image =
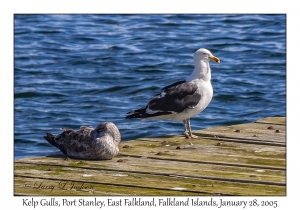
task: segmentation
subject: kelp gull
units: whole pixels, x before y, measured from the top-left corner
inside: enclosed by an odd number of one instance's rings
[[[209,61],[210,59],[220,64],[220,59],[212,54],[208,49],[201,48],[194,53],[194,69],[191,75],[186,78],[185,80],[177,82],[163,88],[161,93],[156,95],[142,108],[129,112],[127,118],[136,118],[159,119],[170,119],[176,121],[183,120],[184,128],[183,134],[188,137],[197,138],[197,136],[193,135],[191,130],[190,119],[193,116],[203,111],[208,105],[211,102],[213,94],[213,89],[211,83],[211,71]]]

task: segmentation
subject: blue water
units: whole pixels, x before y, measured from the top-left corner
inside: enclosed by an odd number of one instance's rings
[[[14,157],[19,158],[57,153],[58,149],[51,146],[42,136],[47,132],[58,134],[62,126],[77,129],[82,125],[95,126],[104,121],[114,122],[119,128],[123,141],[144,137],[154,137],[182,133],[182,122],[162,121],[143,121],[132,119],[124,119],[128,111],[141,107],[164,86],[183,79],[193,71],[193,53],[200,48],[206,48],[222,60],[220,64],[211,62],[214,96],[212,102],[201,114],[194,116],[191,120],[193,131],[213,126],[252,122],[261,118],[277,115],[286,116],[286,15],[189,15],[15,15],[14,22]]]

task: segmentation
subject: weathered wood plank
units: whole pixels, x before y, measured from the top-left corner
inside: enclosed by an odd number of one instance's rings
[[[258,183],[256,184],[264,183],[281,186],[284,185],[285,177],[285,171],[270,170],[256,169],[237,169],[234,167],[230,168],[226,167],[217,167],[208,165],[204,165],[191,163],[187,164],[173,161],[174,167],[167,166],[173,162],[153,160],[140,158],[139,159],[133,158],[126,158],[126,163],[121,164],[117,164],[116,167],[112,167],[113,163],[104,167],[96,164],[80,165],[74,166],[73,162],[71,165],[52,163],[44,163],[40,162],[35,164],[31,163],[22,162],[22,163],[17,162],[15,167],[16,167],[20,170],[34,167],[38,165],[41,166],[56,167],[75,168],[79,170],[98,170],[110,172],[121,173],[150,174],[154,175],[165,176],[187,177],[194,178],[212,180],[219,180],[235,182],[252,183]],[[223,177],[228,175],[230,178]],[[154,166],[148,166],[154,163]],[[27,167],[22,167],[26,165],[27,163]]]
[[[136,141],[130,142],[130,147],[121,150],[120,154],[125,155],[129,155],[133,154],[148,157],[158,157],[156,156],[181,160],[196,160],[209,162],[213,162],[237,164],[258,165],[270,166],[285,167],[285,147],[281,147],[264,145],[250,144],[230,142],[222,143],[218,146],[220,141],[215,139],[203,138],[199,140],[188,140],[182,137],[169,137],[171,138],[157,139],[152,139],[157,141],[148,142],[144,141],[150,139],[139,139]],[[182,149],[176,149],[179,145]],[[165,145],[162,140],[167,141]]]
[[[121,142],[119,146],[121,153],[112,160],[100,161],[91,161],[71,159],[65,160],[64,155],[54,155],[46,157],[35,157],[15,161],[15,195],[174,195],[286,195],[286,176],[285,119],[276,117],[263,119],[253,123],[204,129],[195,133],[203,138],[199,140],[190,140],[180,136],[171,135],[158,138],[141,138],[133,141]],[[74,185],[92,185],[94,189],[69,189]],[[54,190],[36,188],[41,183],[56,186]],[[68,189],[59,188],[60,183],[68,183]],[[273,130],[267,128],[273,126]],[[242,132],[234,132],[238,129]]]
[[[223,126],[212,128],[210,128],[198,131],[194,131],[194,135],[205,136],[212,136],[214,135],[220,138],[227,138],[228,140],[233,139],[237,139],[244,140],[239,142],[251,143],[271,145],[278,146],[285,146],[285,142],[286,130],[285,125],[273,125],[268,124],[268,125],[260,123],[251,123],[247,124],[244,124],[228,126]],[[273,129],[267,129],[271,127],[272,125]]]
[[[33,178],[25,177],[20,177],[16,176],[15,181],[15,194],[26,195],[40,195],[57,196],[66,195],[64,196],[72,195],[76,196],[81,195],[91,196],[95,195],[100,196],[118,196],[122,195],[133,196],[140,195],[138,196],[146,195],[150,196],[161,195],[171,196],[186,195],[193,195],[191,196],[200,195],[216,195],[214,194],[203,193],[190,191],[171,190],[160,188],[151,188],[143,187],[129,186],[125,184],[121,185],[106,183],[98,183],[94,182],[73,180],[65,179],[61,179],[55,180],[55,178],[47,179],[42,179],[34,177]],[[37,189],[41,182],[46,186],[54,185],[54,190],[48,189]],[[89,189],[79,189],[82,185],[84,183],[83,187],[91,188]],[[26,183],[28,185],[29,182],[32,186],[25,187]],[[33,185],[36,183],[36,186]],[[66,185],[63,184],[66,183]]]
[[[144,173],[140,171],[129,171],[103,170],[101,168],[77,167],[72,166],[72,167],[40,165],[30,165],[30,170],[26,169],[27,172],[16,173],[16,177],[31,178],[33,179],[43,177],[45,185],[47,182],[58,181],[71,183],[75,181],[78,181],[92,185],[111,185],[123,187],[133,187],[138,188],[169,191],[178,191],[178,189],[182,192],[212,195],[212,194],[219,195],[242,194],[244,190],[248,188],[249,184],[253,184],[252,187],[251,192],[247,192],[252,195],[259,193],[266,195],[273,189],[280,191],[284,191],[284,188],[280,186],[274,185],[255,184],[253,183],[261,183],[258,179],[252,183],[245,183],[237,180],[237,183],[227,180],[221,180],[211,179],[208,177],[200,178],[194,177],[180,176],[175,174],[159,173],[155,172],[151,173]],[[215,192],[217,188],[219,192]]]
[[[286,117],[266,117],[268,118],[265,118],[255,121],[259,123],[264,123],[278,125],[286,125]]]

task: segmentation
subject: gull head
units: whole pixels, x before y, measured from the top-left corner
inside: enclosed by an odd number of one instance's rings
[[[204,61],[209,62],[207,61],[212,60],[218,63],[220,63],[220,59],[212,54],[210,51],[204,48],[201,48],[197,50],[194,55],[194,60],[195,62]]]
[[[93,134],[92,134],[94,138],[100,138],[104,136],[111,136],[115,142],[119,143],[121,139],[121,136],[119,131],[117,127],[114,123],[110,122],[104,122],[100,124],[94,129]]]

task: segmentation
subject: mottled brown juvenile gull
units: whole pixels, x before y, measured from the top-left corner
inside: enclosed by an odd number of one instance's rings
[[[220,59],[212,55],[211,51],[201,48],[194,53],[194,70],[191,75],[186,78],[185,80],[177,82],[163,88],[161,93],[154,96],[146,105],[139,109],[129,112],[127,118],[159,119],[170,119],[175,121],[182,120],[184,125],[184,130],[183,134],[192,138],[196,138],[198,137],[192,134],[190,123],[190,117],[191,117],[203,111],[208,105],[211,102],[213,94],[213,89],[211,83],[211,71],[209,61],[210,59],[220,64]]]
[[[119,150],[118,145],[121,139],[120,133],[117,127],[114,123],[110,122],[103,122],[96,127],[94,130],[93,127],[81,126],[79,130],[75,130],[64,128],[62,133],[57,135],[53,135],[47,132],[44,137],[50,144],[58,148],[63,153],[67,156],[72,158],[100,160],[101,159],[111,159],[118,154]]]

